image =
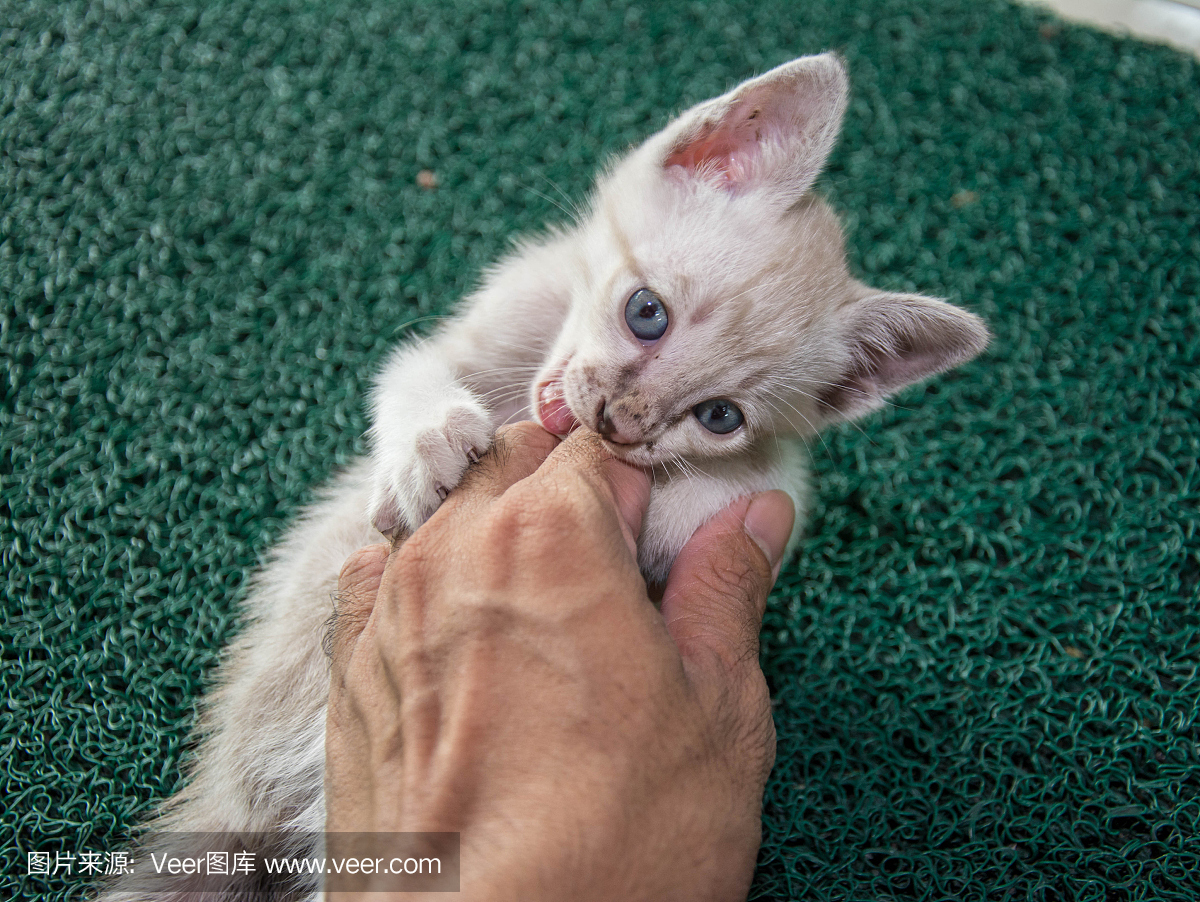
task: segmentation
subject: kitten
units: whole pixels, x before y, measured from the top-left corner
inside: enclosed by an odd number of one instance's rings
[[[825,425],[867,414],[898,389],[972,358],[988,341],[979,318],[936,299],[876,291],[849,276],[838,220],[810,189],[836,141],[847,102],[847,75],[838,56],[802,57],[687,111],[601,176],[587,215],[575,225],[517,247],[435,337],[401,346],[382,371],[372,398],[371,457],[337,480],[275,552],[246,603],[252,621],[233,645],[202,719],[202,740],[192,779],[168,804],[156,831],[321,831],[324,721],[329,669],[320,644],[340,566],[352,551],[398,528],[415,529],[433,512],[502,423],[534,416],[551,432],[564,434],[576,425],[598,432],[615,455],[655,471],[654,486],[641,537],[639,563],[649,583],[664,583],[674,557],[696,527],[739,495],[779,487],[792,495],[801,525],[806,497],[803,443]]]

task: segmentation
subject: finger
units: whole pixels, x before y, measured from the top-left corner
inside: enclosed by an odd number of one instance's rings
[[[648,473],[643,469],[629,464],[613,456],[596,434],[585,430],[576,430],[551,453],[537,473],[537,480],[554,481],[569,473],[572,478],[582,477],[597,491],[612,501],[619,514],[623,533],[632,553],[636,556],[636,542],[649,499],[651,481]]]
[[[456,506],[479,500],[498,497],[514,484],[527,477],[538,469],[559,443],[559,439],[533,422],[524,422],[500,428],[495,435],[491,448],[473,465],[466,470],[457,488],[452,491],[443,507],[453,510]]]
[[[757,663],[758,637],[766,602],[794,524],[794,504],[785,492],[773,491],[738,500],[697,530],[676,559],[665,588],[661,610],[669,632],[685,660],[706,669],[718,663],[732,670],[748,660]]]
[[[342,673],[372,612],[390,551],[389,545],[377,544],[358,550],[347,559],[339,575],[337,592],[334,596],[335,608],[327,627],[324,646],[335,675]]]

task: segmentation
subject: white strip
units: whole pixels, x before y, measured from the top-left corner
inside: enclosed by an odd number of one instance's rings
[[[1184,0],[1178,3],[1167,0],[1025,0],[1036,5],[1047,7],[1066,19],[1091,25],[1109,32],[1127,34],[1148,41],[1165,43],[1200,57],[1200,0]]]

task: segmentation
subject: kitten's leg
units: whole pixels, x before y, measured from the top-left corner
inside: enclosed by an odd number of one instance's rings
[[[399,525],[413,530],[428,518],[457,484],[470,461],[488,449],[496,427],[509,420],[527,416],[530,385],[561,328],[569,303],[569,291],[581,268],[575,241],[561,236],[541,244],[526,245],[490,273],[482,288],[468,299],[462,312],[448,321],[434,338],[399,348],[378,378],[372,397],[372,457],[374,473],[369,515],[378,529],[389,533]]]
[[[791,554],[801,535],[807,510],[808,484],[807,453],[799,440],[772,440],[755,453],[747,453],[730,460],[711,460],[689,465],[686,470],[672,468],[664,474],[657,470],[639,541],[639,565],[648,582],[665,584],[675,557],[698,528],[737,498],[779,488],[789,494],[796,508],[796,521],[785,554]]]
[[[400,349],[393,357],[376,385],[373,405],[371,439],[375,476],[370,506],[371,519],[381,532],[389,533],[399,526],[416,528],[433,513],[449,491],[456,486],[468,464],[489,449],[496,424],[489,408],[461,382],[461,371],[447,357],[441,344],[430,342]]]

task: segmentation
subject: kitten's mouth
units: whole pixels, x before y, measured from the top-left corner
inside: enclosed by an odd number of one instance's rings
[[[535,417],[545,430],[563,438],[578,428],[596,431],[593,425],[583,423],[573,412],[566,399],[562,379],[569,359],[554,369],[549,377],[537,385],[535,393]],[[616,457],[636,465],[647,465],[653,462],[641,459],[654,449],[654,440],[628,443],[615,441],[607,435],[600,434],[604,445]]]
[[[539,385],[536,393],[537,403],[536,416],[543,428],[557,436],[565,436],[579,426],[580,424],[565,400],[560,372],[551,379]]]
[[[547,431],[559,436],[564,437],[579,427],[594,431],[593,427],[583,425],[571,410],[564,397],[560,371],[556,376],[536,386],[536,418]],[[614,456],[636,466],[653,466],[654,460],[646,458],[654,449],[654,441],[641,441],[630,444],[615,442],[602,434],[603,444]]]

